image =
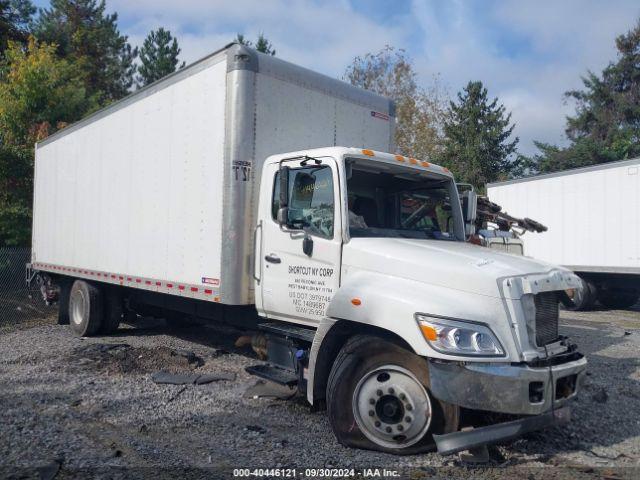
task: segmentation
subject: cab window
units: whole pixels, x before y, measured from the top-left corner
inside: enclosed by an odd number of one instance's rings
[[[312,235],[328,238],[333,238],[334,232],[334,188],[331,168],[327,166],[312,166],[314,167],[293,168],[289,170],[288,199],[288,224],[293,228],[303,229]],[[275,221],[280,205],[280,171],[274,175],[274,184],[272,202],[272,217]]]

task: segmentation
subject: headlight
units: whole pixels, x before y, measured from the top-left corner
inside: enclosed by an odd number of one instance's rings
[[[504,350],[491,330],[484,325],[461,321],[438,318],[420,314],[416,314],[416,319],[424,337],[431,346],[438,352],[458,355],[489,356],[504,356]]]

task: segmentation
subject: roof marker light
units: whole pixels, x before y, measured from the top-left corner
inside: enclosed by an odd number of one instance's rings
[[[410,164],[415,165],[417,165],[418,161],[414,158],[409,158],[409,160]]]
[[[404,156],[400,155],[395,155],[395,159],[400,162],[404,162],[405,160]]]
[[[423,167],[429,167],[430,165],[430,163],[425,161],[421,161],[423,162],[420,162]]]
[[[362,152],[364,155],[371,156],[375,156],[375,154],[373,150],[367,149],[363,149]]]

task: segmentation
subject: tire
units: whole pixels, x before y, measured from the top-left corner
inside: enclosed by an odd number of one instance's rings
[[[99,330],[103,321],[103,301],[101,291],[95,286],[83,280],[76,280],[71,289],[69,303],[69,310],[70,326],[72,330],[76,335],[84,337],[95,335]]]
[[[104,305],[104,315],[102,324],[99,332],[105,334],[112,334],[116,332],[123,319],[123,301],[121,293],[116,289],[110,289],[105,292]]]
[[[627,309],[638,303],[639,296],[637,293],[624,291],[612,290],[600,290],[598,298],[599,302],[608,309]]]
[[[457,431],[459,424],[459,407],[434,399],[429,390],[429,372],[426,360],[389,341],[369,335],[358,335],[349,339],[337,355],[329,376],[327,390],[327,410],[331,426],[339,442],[345,446],[385,452],[395,454],[414,454],[435,450],[435,444],[431,435]]]
[[[574,297],[573,301],[575,305],[574,307],[567,307],[566,306],[567,310],[576,311],[584,311],[592,309],[594,305],[598,295],[598,291],[596,286],[591,282],[585,280],[581,278],[582,288],[579,293]]]
[[[71,287],[71,282],[61,282],[59,285],[58,312],[57,324],[62,325],[69,325],[69,302]]]

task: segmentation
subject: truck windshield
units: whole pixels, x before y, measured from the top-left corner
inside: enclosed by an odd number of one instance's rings
[[[451,241],[460,240],[464,235],[459,228],[460,216],[458,199],[455,195],[452,209],[451,195],[453,183],[451,179],[433,174],[418,172],[404,168],[399,168],[394,171],[389,168],[384,171],[374,171],[369,163],[366,167],[354,161],[347,170],[347,178],[349,229],[351,237],[389,237],[446,240]]]

